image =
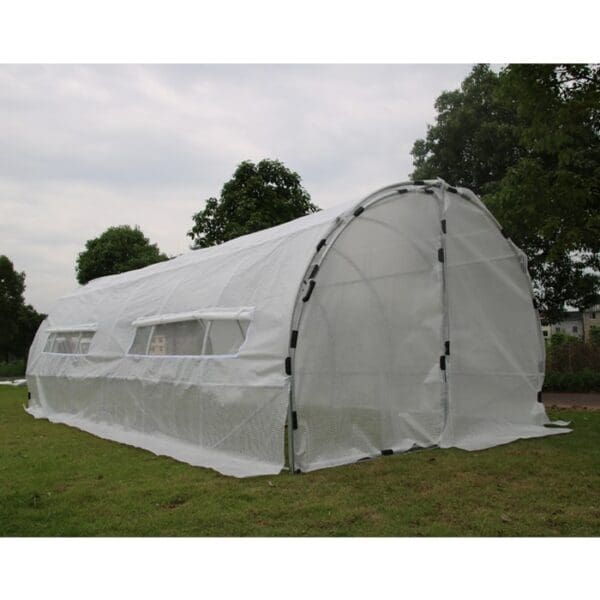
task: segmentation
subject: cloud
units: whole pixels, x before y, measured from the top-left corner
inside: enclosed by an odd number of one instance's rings
[[[205,199],[217,193],[243,159],[277,158],[299,173],[314,202],[323,208],[364,195],[390,182],[405,180],[412,169],[410,150],[415,139],[423,136],[434,115],[433,102],[442,90],[456,88],[470,69],[470,65],[211,65],[0,66],[0,250],[27,274],[27,299],[40,311],[48,311],[56,299],[76,287],[74,263],[85,242],[113,224],[136,224],[169,255],[187,251],[191,215],[201,208]]]

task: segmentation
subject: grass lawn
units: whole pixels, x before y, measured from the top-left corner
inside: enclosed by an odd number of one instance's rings
[[[433,450],[401,455],[295,476],[283,472],[280,476],[239,479],[224,477],[208,469],[196,468],[128,446],[104,440],[72,428],[31,418],[21,407],[26,401],[26,388],[0,388],[0,536],[518,536],[600,536],[600,411],[555,411],[551,416],[573,421],[573,434],[522,441],[484,451]]]

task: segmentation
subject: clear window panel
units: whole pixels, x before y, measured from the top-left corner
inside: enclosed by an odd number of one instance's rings
[[[57,331],[50,334],[42,352],[64,354],[87,354],[93,337],[96,333],[93,331],[64,331],[66,332]]]
[[[203,321],[198,320],[180,322],[156,325],[153,330],[148,349],[148,354],[153,355],[190,356],[202,354],[202,349],[205,331],[205,325]]]
[[[142,355],[147,353],[148,342],[152,327],[148,326],[149,327],[141,327],[137,328],[133,342],[131,347],[128,354],[133,354]]]
[[[79,332],[69,332],[67,333],[57,333],[55,343],[52,351],[55,353],[72,354],[76,353],[78,342]]]
[[[78,354],[88,354],[91,342],[95,332],[82,332],[80,336],[79,341]]]
[[[248,325],[248,321],[229,320],[215,320],[211,322],[209,333],[205,350],[205,354],[224,355],[229,355],[236,354],[244,341]]]
[[[138,327],[128,354],[162,356],[233,355],[237,353],[245,338],[249,322],[234,320],[216,320],[209,322],[194,319],[185,321]]]
[[[56,338],[56,334],[51,332],[44,347],[43,351],[46,352],[52,352],[52,349]]]

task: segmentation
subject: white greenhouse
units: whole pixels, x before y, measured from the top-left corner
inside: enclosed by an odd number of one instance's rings
[[[504,235],[498,224],[474,193],[437,180],[390,185],[362,199],[136,271],[97,279],[59,300],[37,333],[30,351],[27,376],[30,414],[229,475],[246,476],[278,473],[287,465],[293,471],[308,471],[426,447],[482,449],[520,439],[563,433],[570,430],[551,426],[539,397],[544,371],[544,346],[524,254]]]

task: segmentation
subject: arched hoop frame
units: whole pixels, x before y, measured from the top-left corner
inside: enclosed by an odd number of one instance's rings
[[[474,193],[467,189],[452,187],[440,178],[432,180],[401,182],[384,187],[365,197],[345,213],[338,217],[316,247],[298,289],[291,320],[289,353],[285,363],[286,374],[290,377],[289,400],[287,422],[288,448],[287,465],[291,473],[296,473],[294,435],[297,425],[297,416],[295,404],[295,389],[294,376],[295,352],[305,307],[317,283],[318,272],[339,235],[368,208],[382,202],[392,200],[399,195],[413,193],[434,195],[438,201],[440,225],[440,252],[439,257],[442,264],[442,287],[444,315],[442,325],[444,346],[441,350],[441,359],[445,363],[449,356],[449,328],[447,286],[447,263],[444,259],[446,252],[446,228],[447,194],[455,194],[476,206],[485,213],[503,235],[502,227],[491,213]],[[504,236],[515,254],[519,259],[528,281],[533,299],[533,289],[527,269],[527,259],[523,252],[508,238]],[[445,368],[442,403],[444,408],[444,427],[448,417],[448,370]],[[545,353],[540,326],[540,341],[543,357]],[[532,308],[535,312],[539,325],[539,315],[534,302]]]

